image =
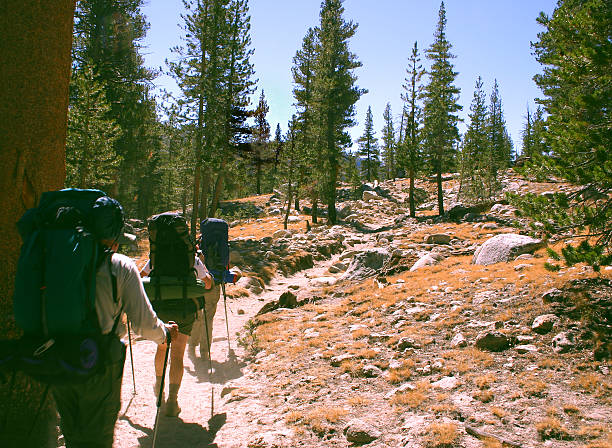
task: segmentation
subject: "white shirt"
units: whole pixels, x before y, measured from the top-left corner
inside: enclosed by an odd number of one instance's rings
[[[137,267],[133,261],[125,255],[115,253],[112,255],[111,268],[117,280],[117,304],[113,300],[112,286],[108,263],[104,262],[98,270],[96,277],[96,300],[95,305],[102,334],[106,334],[110,332],[122,307],[132,325],[133,330],[143,337],[159,344],[164,343],[166,336],[166,332],[164,324],[157,316],[144,290]],[[126,328],[120,318],[116,331],[117,335],[122,338],[128,334]]]

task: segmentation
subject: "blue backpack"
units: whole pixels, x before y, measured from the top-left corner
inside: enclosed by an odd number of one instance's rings
[[[9,364],[45,383],[52,384],[84,380],[99,369],[105,359],[106,341],[101,333],[95,308],[96,273],[101,263],[108,261],[110,269],[110,254],[105,253],[99,242],[100,238],[119,234],[123,225],[123,214],[120,205],[99,190],[67,189],[43,193],[38,206],[25,212],[17,225],[23,242],[17,268],[13,301],[16,325],[23,330],[25,337],[0,351],[0,363]],[[116,280],[113,279],[113,293],[116,300]]]
[[[218,218],[208,218],[201,221],[200,227],[201,237],[199,242],[199,246],[203,253],[205,258],[205,264],[208,270],[213,276],[216,283],[227,282],[226,274],[229,268],[229,256],[230,252],[228,238],[228,231],[229,227],[226,221]]]

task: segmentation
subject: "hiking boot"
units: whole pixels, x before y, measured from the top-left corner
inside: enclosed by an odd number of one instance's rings
[[[181,408],[180,408],[176,399],[169,398],[167,402],[166,401],[165,415],[169,417],[177,417],[181,411]]]

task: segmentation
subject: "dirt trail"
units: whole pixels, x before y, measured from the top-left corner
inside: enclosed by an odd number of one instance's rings
[[[300,299],[307,296],[315,287],[309,279],[331,275],[326,270],[338,257],[316,263],[313,268],[299,272],[289,277],[275,277],[261,294],[235,299],[227,298],[227,306],[231,353],[228,353],[228,348],[223,297],[219,301],[214,321],[211,354],[213,373],[211,377],[208,372],[209,363],[204,352],[200,356],[199,348],[187,347],[184,359],[184,374],[179,396],[179,404],[182,410],[178,418],[164,417],[162,409],[159,421],[156,446],[162,448],[210,447],[231,448],[245,447],[247,442],[258,430],[259,423],[268,426],[274,422],[267,421],[266,410],[259,381],[244,361],[244,350],[238,344],[236,335],[250,318],[254,316],[266,302],[275,300],[291,286]],[[156,409],[156,400],[153,393],[154,375],[153,362],[156,344],[136,337],[133,341],[133,351],[136,394],[133,385],[129,348],[124,371],[122,394],[122,407],[116,427],[114,448],[146,448],[152,445]],[[241,390],[249,390],[253,393],[229,400],[227,384],[239,385]]]

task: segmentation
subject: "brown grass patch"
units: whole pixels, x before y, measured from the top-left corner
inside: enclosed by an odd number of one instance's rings
[[[456,425],[451,423],[434,423],[428,426],[427,431],[428,435],[425,440],[425,446],[429,448],[453,448],[459,439],[459,434]]]
[[[372,402],[372,400],[368,398],[360,396],[352,396],[347,399],[347,403],[352,407],[364,407],[370,405]]]
[[[558,419],[549,417],[536,424],[536,429],[540,436],[542,440],[552,439],[561,440],[571,440],[571,436],[569,432]]]
[[[475,393],[474,392],[473,398],[482,402],[483,403],[488,403],[494,400],[494,395],[491,391],[487,390],[482,390]]]
[[[542,397],[546,395],[547,391],[547,385],[542,380],[537,379],[530,375],[524,375],[518,379],[518,383],[521,388],[528,397]]]
[[[493,383],[495,382],[496,378],[492,373],[488,373],[486,374],[481,376],[475,377],[474,382],[479,389],[486,389],[490,388]]]
[[[412,391],[408,391],[399,393],[394,395],[390,400],[391,404],[407,408],[414,409],[418,408],[427,398],[425,394],[417,390]]]

